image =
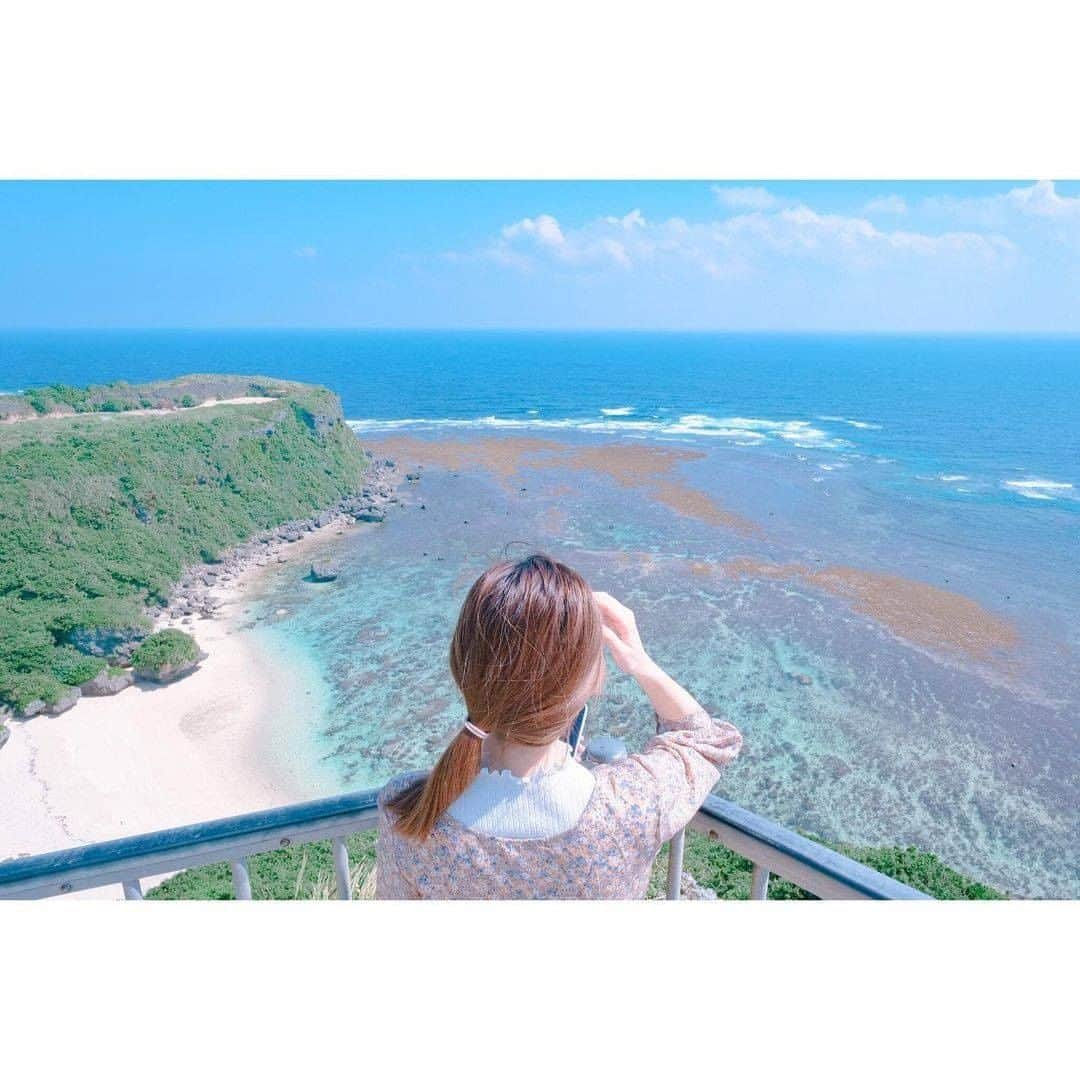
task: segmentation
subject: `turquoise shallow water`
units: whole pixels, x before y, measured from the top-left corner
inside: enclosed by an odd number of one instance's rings
[[[724,795],[797,828],[854,842],[919,844],[988,882],[1022,895],[1078,895],[1076,824],[1075,666],[1046,675],[1039,641],[1021,646],[1022,662],[1001,673],[979,662],[905,642],[840,599],[793,581],[704,577],[693,566],[752,553],[780,558],[796,554],[782,541],[734,537],[727,530],[682,517],[592,473],[526,472],[506,485],[487,473],[427,468],[405,507],[383,526],[339,541],[340,579],[324,586],[302,581],[301,566],[275,569],[260,605],[264,614],[284,609],[269,629],[315,656],[325,676],[323,712],[311,731],[308,759],[324,779],[329,766],[341,788],[375,785],[401,770],[429,765],[464,716],[447,670],[446,651],[459,603],[474,576],[492,559],[542,546],[633,606],[653,652],[715,710],[726,712],[746,733],[746,752],[720,783]],[[614,672],[592,716],[593,731],[607,730],[638,746],[649,736],[650,712],[636,688]]]

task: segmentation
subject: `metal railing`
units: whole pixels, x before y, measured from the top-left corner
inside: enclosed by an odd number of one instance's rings
[[[331,840],[338,900],[352,899],[347,837],[376,825],[378,789],[318,800],[49,853],[0,862],[0,899],[40,899],[112,884],[121,884],[125,900],[143,899],[142,879],[221,862],[230,863],[235,899],[252,900],[248,859],[251,855],[316,840]],[[751,899],[765,900],[772,873],[820,897],[832,899],[928,899],[922,893],[735,804],[710,795],[688,827],[703,833],[753,862]],[[685,835],[680,831],[669,844],[667,899],[680,898]],[[590,744],[589,755],[594,761],[610,758],[607,751],[620,749],[614,744],[599,753]]]

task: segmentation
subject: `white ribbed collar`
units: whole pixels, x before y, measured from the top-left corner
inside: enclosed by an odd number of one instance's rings
[[[507,770],[482,769],[467,789],[448,809],[447,814],[462,826],[481,835],[511,839],[543,839],[566,832],[576,824],[592,795],[595,782],[592,773],[567,753],[563,762],[526,777],[519,777]]]

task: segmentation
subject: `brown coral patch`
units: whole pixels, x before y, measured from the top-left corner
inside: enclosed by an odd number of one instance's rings
[[[882,623],[899,636],[919,644],[962,652],[976,659],[987,659],[1018,644],[1018,635],[1014,626],[965,596],[924,583],[894,575],[872,572],[844,566],[831,566],[806,576],[808,583],[829,593],[849,600],[854,608]]]
[[[415,463],[433,465],[452,471],[464,471],[471,468],[484,469],[505,480],[517,474],[528,459],[545,452],[557,452],[563,447],[559,442],[533,437],[520,437],[428,440],[406,435],[397,435],[374,440],[364,438],[365,445],[378,457],[401,459],[407,464]]]
[[[717,566],[716,571],[728,578],[798,579],[814,588],[848,601],[854,609],[874,619],[904,640],[935,649],[962,653],[975,660],[992,660],[1019,644],[1019,635],[1013,625],[966,596],[902,576],[837,565],[814,571],[798,563],[773,563],[746,557],[738,557]],[[700,574],[698,566],[707,564],[693,564],[690,572]]]
[[[620,487],[638,490],[681,515],[734,531],[744,536],[761,535],[761,528],[754,522],[727,509],[710,496],[678,479],[679,465],[705,457],[701,451],[633,444],[610,443],[598,446],[581,447],[542,438],[522,436],[427,440],[401,435],[366,442],[376,455],[403,459],[407,463],[433,464],[453,471],[477,468],[492,472],[509,488],[511,479],[524,469],[554,468],[597,473],[607,477]]]

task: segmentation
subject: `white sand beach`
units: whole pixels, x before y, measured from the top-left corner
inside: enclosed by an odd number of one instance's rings
[[[196,671],[173,684],[157,687],[139,683],[112,697],[84,698],[64,714],[9,722],[11,736],[0,754],[0,858],[39,853],[286,804],[315,796],[298,775],[289,774],[286,758],[272,751],[274,702],[290,696],[282,684],[295,674],[281,671],[241,627],[247,598],[266,569],[258,566],[213,593],[223,604],[214,618],[196,620],[182,628],[192,633],[208,656]],[[309,535],[290,547],[289,561],[302,562],[335,538],[341,524]],[[120,887],[70,894],[74,897],[120,897]]]

